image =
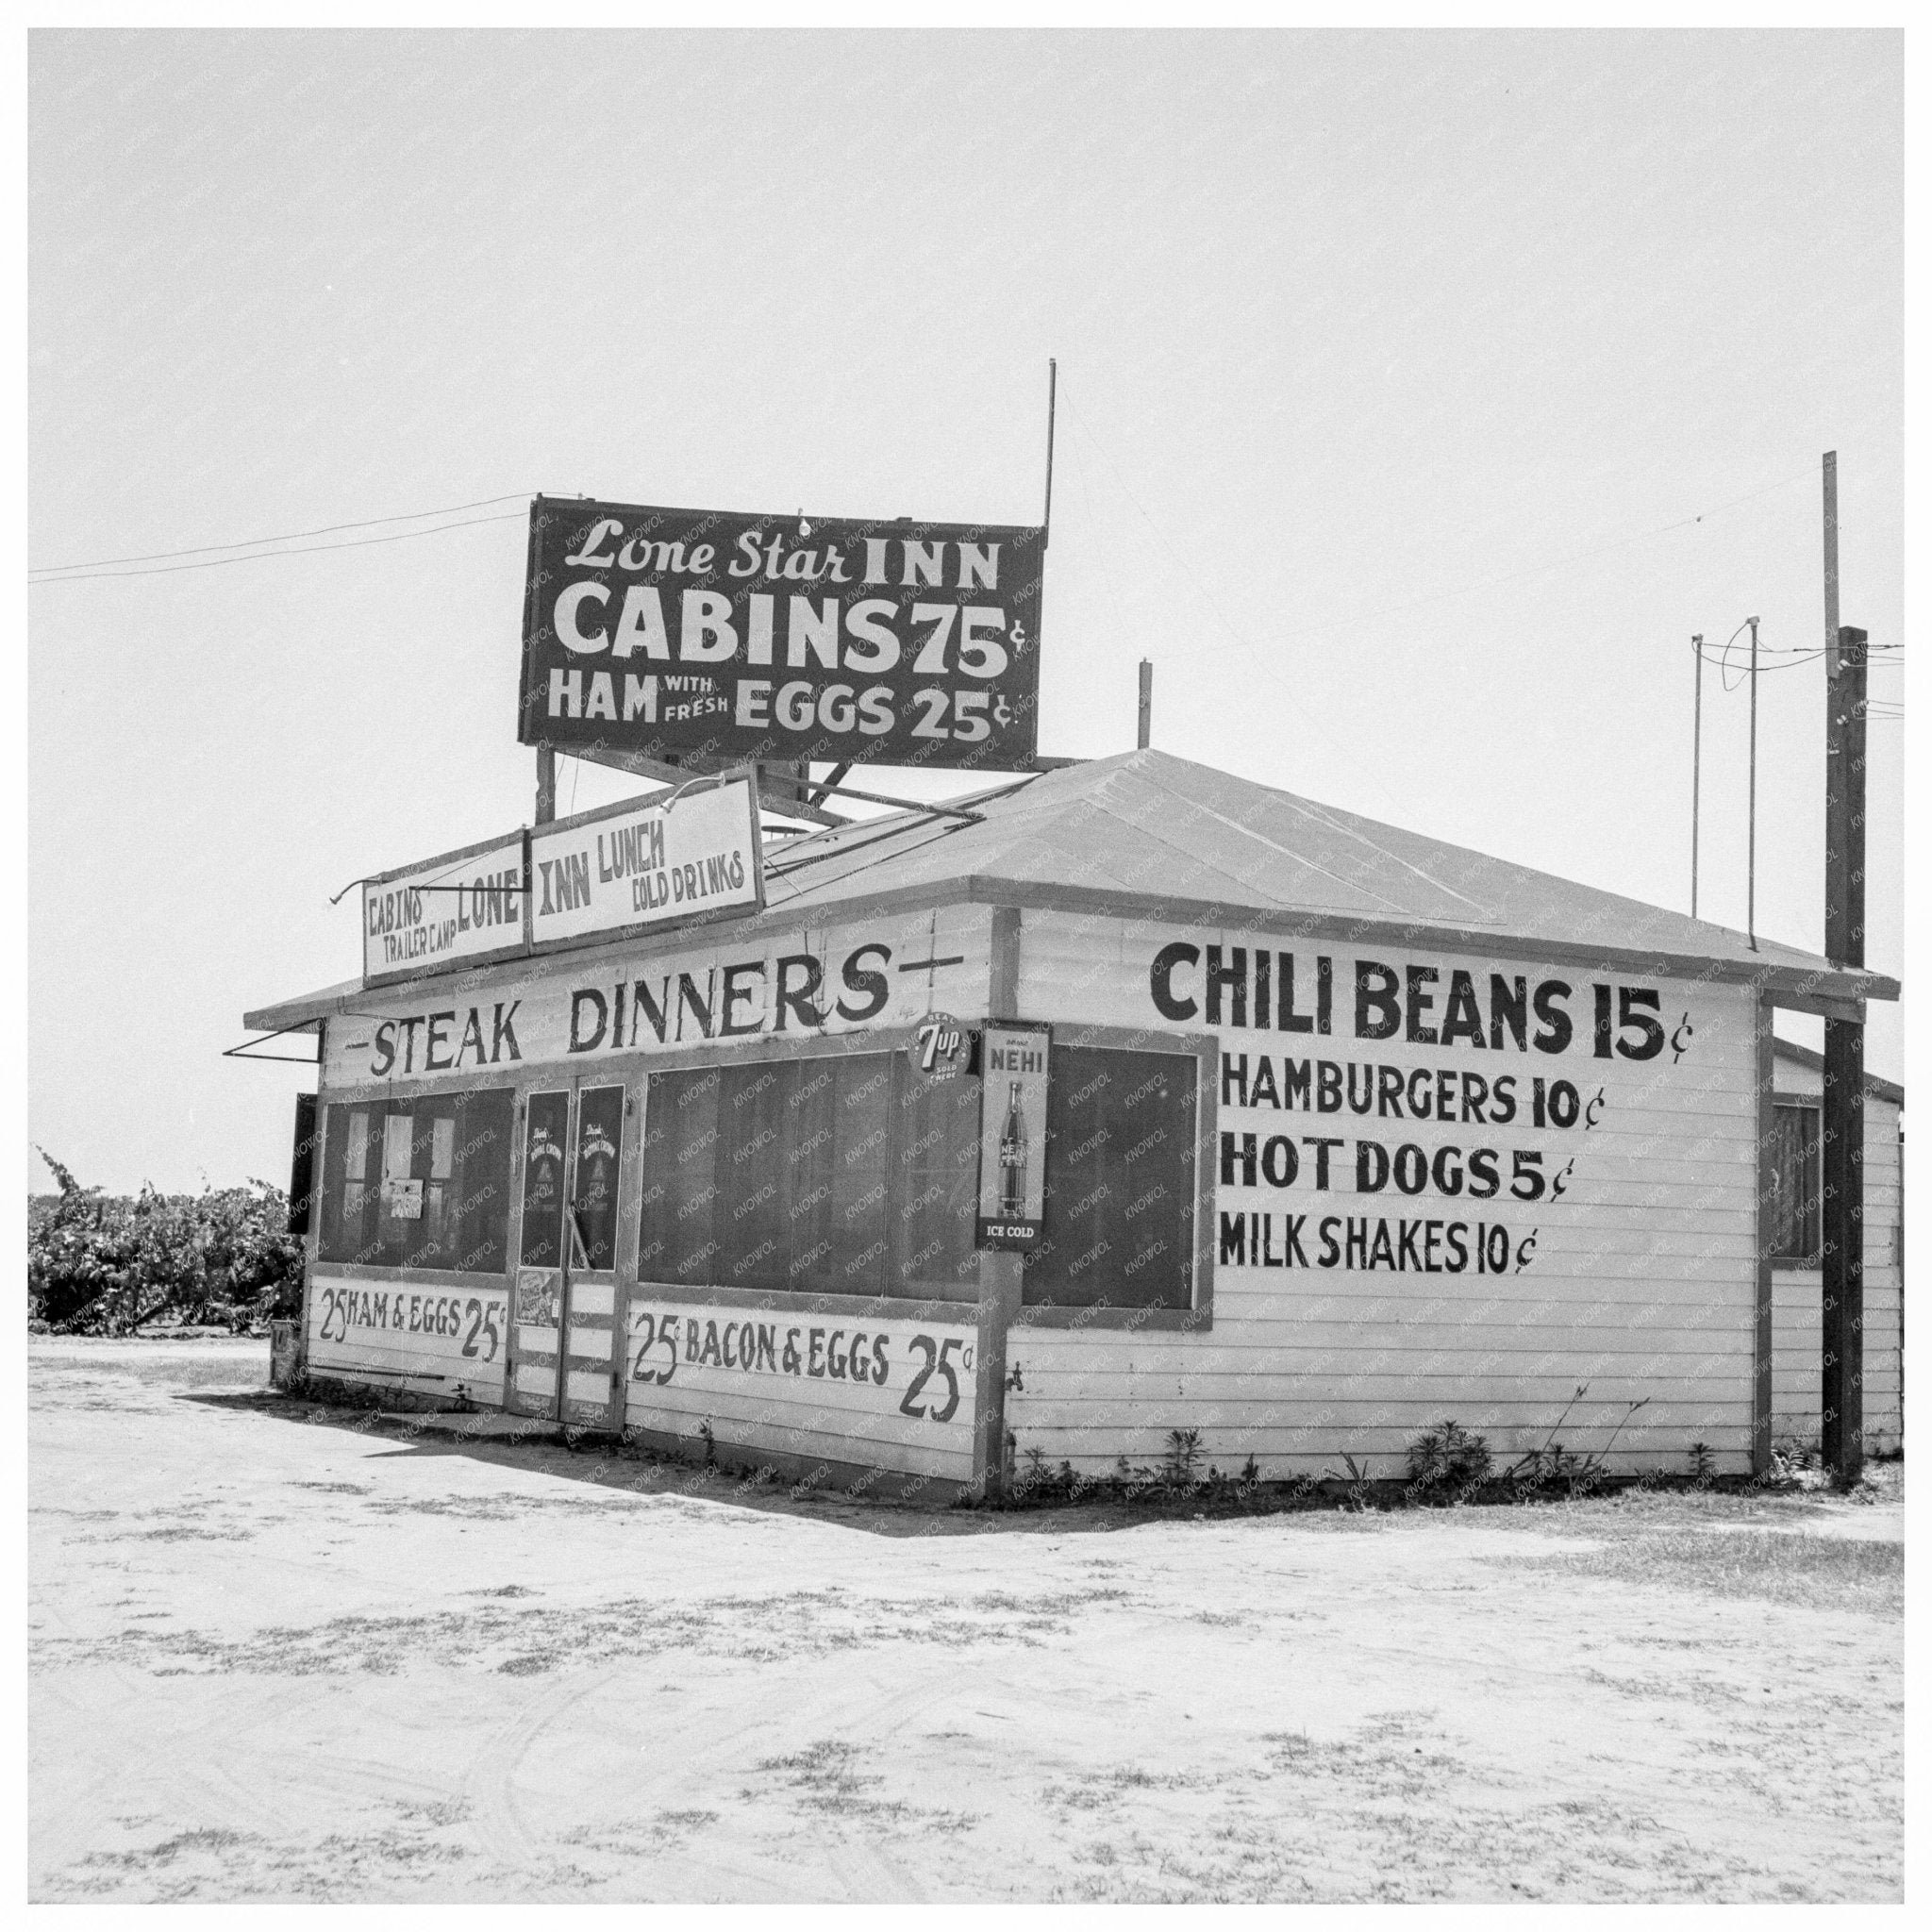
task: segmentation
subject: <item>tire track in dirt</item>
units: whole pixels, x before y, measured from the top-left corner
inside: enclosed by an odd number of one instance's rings
[[[654,1772],[631,1790],[641,1812],[672,1813],[708,1786],[758,1778],[760,1761],[830,1739],[861,1753],[903,1727],[930,1696],[930,1686],[917,1682],[856,1703],[848,1697],[774,1701],[783,1714],[679,1731],[675,1751],[653,1753]],[[537,1865],[575,1850],[527,1819],[518,1792],[537,1782],[530,1766],[548,1752],[569,1758],[571,1732],[586,1722],[585,1707],[608,1709],[639,1705],[637,1658],[588,1672],[562,1698],[541,1679],[521,1693],[528,1702],[513,1719],[491,1729],[463,1790],[477,1803],[476,1827],[491,1854],[520,1867]],[[721,1835],[727,1842],[670,1848],[648,1863],[729,1882],[722,1890],[661,1892],[664,1897],[768,1898],[774,1902],[835,1894],[824,1890],[802,1892],[799,1863],[758,1855],[731,1835],[742,1826],[728,1826]],[[817,1840],[822,1870],[848,1899],[923,1900],[927,1893],[909,1867],[875,1841],[842,1831]],[[777,1807],[784,1803],[783,1787],[774,1787],[752,1802]]]

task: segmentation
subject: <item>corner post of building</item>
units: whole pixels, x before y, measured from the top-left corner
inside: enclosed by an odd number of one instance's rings
[[[985,1500],[1004,1494],[1007,1473],[1005,1398],[1008,1372],[1008,1337],[1021,1305],[1024,1257],[1017,1253],[983,1249],[978,1257],[979,1285],[974,1373],[974,1419],[971,1492]],[[988,1018],[1012,1018],[1018,1015],[1021,931],[1021,913],[1018,908],[997,907],[992,909]]]
[[[1752,1413],[1750,1455],[1752,1474],[1761,1476],[1770,1474],[1773,1436],[1774,1322],[1774,1273],[1772,1259],[1775,1238],[1776,1203],[1772,1166],[1776,1145],[1774,1010],[1773,999],[1760,990],[1756,1023],[1757,1195]]]
[[[1822,1447],[1824,1462],[1841,1486],[1857,1481],[1863,1461],[1862,1391],[1864,1074],[1863,1002],[1855,1020],[1827,1017],[1824,1028],[1823,1084],[1822,1317]],[[1836,966],[1864,966],[1865,717],[1867,633],[1844,625],[1827,655],[1826,859],[1825,954]]]
[[[290,1210],[301,1214],[302,1283],[296,1317],[297,1329],[292,1368],[294,1387],[306,1383],[314,1277],[320,1256],[320,1236],[322,1218],[324,1089],[329,1022],[324,1017],[315,1023],[317,1084],[314,1095],[297,1095],[297,1143],[291,1175]],[[297,1181],[303,1162],[305,1126],[307,1141],[307,1191],[298,1190]],[[297,1197],[306,1191],[306,1200]]]

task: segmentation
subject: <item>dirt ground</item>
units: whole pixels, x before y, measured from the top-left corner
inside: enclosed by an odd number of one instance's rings
[[[818,1501],[559,1447],[464,1441],[264,1395],[265,1343],[31,1342],[30,1890],[36,1900],[1407,1900],[1901,1899],[1903,1476],[1894,1465],[1864,1499],[1644,1496],[1556,1507],[1141,1523],[1103,1507],[1002,1517]]]

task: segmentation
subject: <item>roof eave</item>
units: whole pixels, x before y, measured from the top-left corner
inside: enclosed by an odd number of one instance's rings
[[[685,924],[643,941],[638,936],[566,951],[505,959],[489,970],[492,981],[557,958],[591,964],[615,956],[688,944],[697,933],[725,930],[749,937],[797,926],[841,924],[908,909],[978,904],[1341,942],[1426,946],[1610,970],[1617,967],[1658,976],[1757,986],[1762,994],[1803,1010],[1832,1012],[1870,1000],[1898,1000],[1901,983],[1886,974],[1832,967],[1826,960],[1757,961],[1640,945],[1589,944],[1531,934],[1360,915],[1276,908],[971,874],[945,880],[926,880],[819,902],[801,897],[747,918]],[[358,983],[331,988],[245,1014],[244,1024],[259,1029],[306,1029],[318,1020],[345,1013],[361,997],[392,998],[415,983],[434,984],[446,975],[425,973],[420,982],[404,980],[367,990]]]

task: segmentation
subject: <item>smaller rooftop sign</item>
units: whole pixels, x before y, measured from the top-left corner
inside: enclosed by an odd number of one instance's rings
[[[758,807],[754,778],[742,772],[652,801],[632,801],[463,849],[363,883],[363,983],[385,984],[480,961],[532,955],[716,915],[756,913],[764,904]]]
[[[530,835],[532,949],[541,951],[547,944],[665,924],[703,913],[758,910],[763,902],[757,796],[751,778],[742,776],[660,802],[629,803],[603,816],[539,827]]]
[[[524,951],[526,940],[524,836],[518,833],[364,882],[362,895],[363,975],[366,982],[392,979]]]

